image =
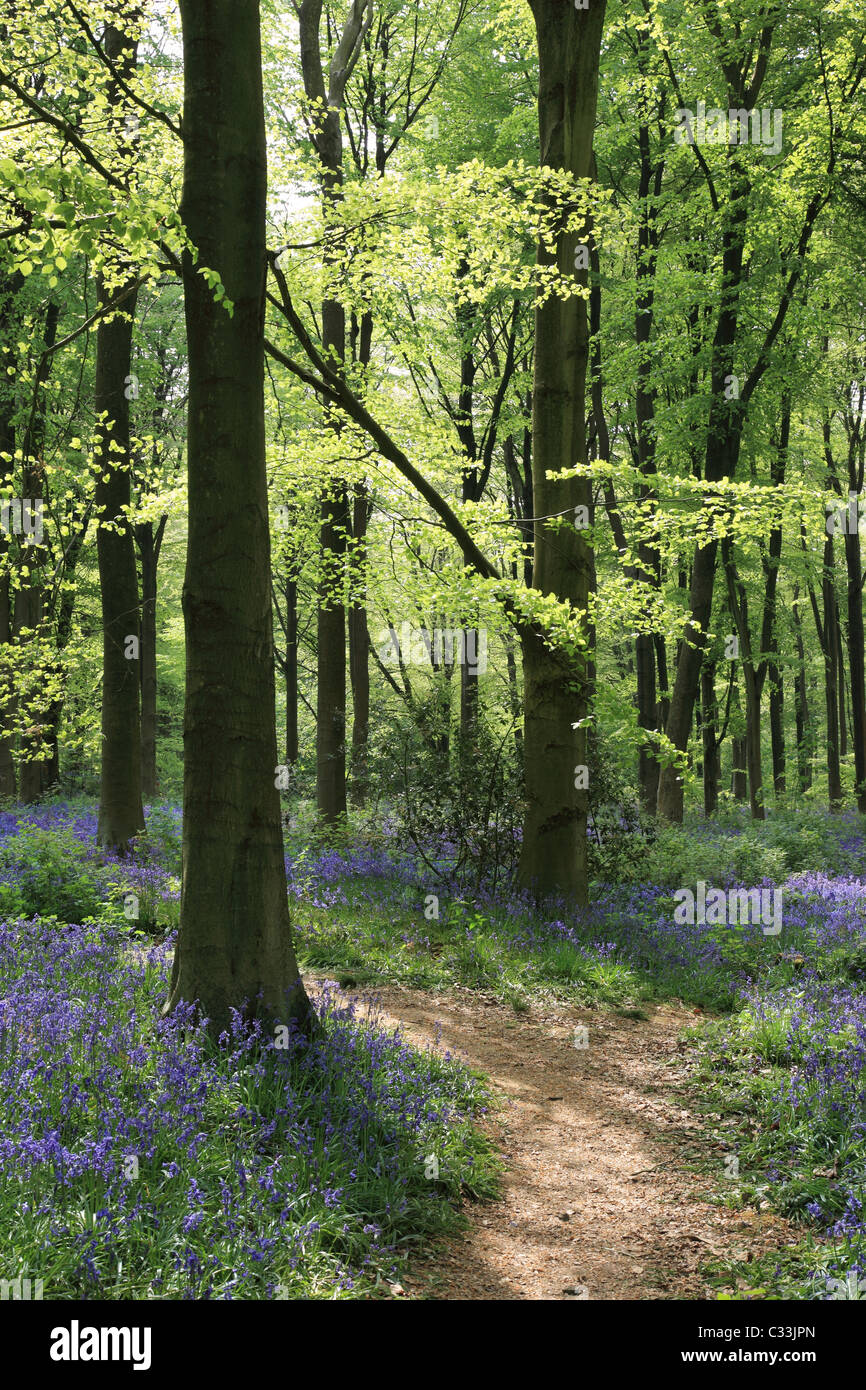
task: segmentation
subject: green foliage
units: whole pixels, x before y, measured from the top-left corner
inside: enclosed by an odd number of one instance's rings
[[[752,822],[739,810],[708,823],[691,817],[684,826],[661,825],[648,841],[640,862],[638,877],[648,882],[677,887],[693,885],[699,880],[723,887],[735,883],[755,886],[766,880],[778,884],[791,874],[818,867],[828,874],[848,874],[866,871],[863,856],[853,859],[844,837],[826,816],[817,816],[807,810],[772,810],[766,822]]]
[[[70,828],[48,829],[24,822],[16,834],[5,839],[0,846],[0,905],[4,917],[54,916],[62,921],[79,924],[97,916],[110,894],[112,872],[99,864]]]
[[[590,818],[588,856],[591,879],[612,883],[639,881],[644,871],[650,847],[656,836],[655,820],[641,813],[628,768],[613,739],[608,738],[598,727],[592,727],[587,740],[588,772],[588,799]]]

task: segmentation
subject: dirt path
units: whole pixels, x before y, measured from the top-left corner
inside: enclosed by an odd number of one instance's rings
[[[619,1300],[715,1297],[697,1270],[712,1257],[740,1258],[785,1244],[792,1237],[785,1222],[769,1214],[724,1209],[706,1200],[714,1185],[689,1171],[690,1154],[707,1151],[697,1119],[685,1110],[677,1086],[685,1077],[685,1057],[677,1035],[696,1018],[689,1009],[670,1005],[647,1009],[649,1021],[593,1010],[536,1008],[524,1015],[468,991],[441,996],[389,986],[374,992],[389,1022],[399,1023],[407,1039],[425,1046],[440,1023],[442,1045],[488,1076],[504,1102],[485,1126],[506,1161],[502,1202],[466,1205],[470,1226],[464,1236],[415,1263],[404,1284],[408,1294],[436,1300]],[[585,1046],[574,1045],[578,1026],[587,1029]],[[724,1175],[724,1153],[718,1149],[719,1174]]]

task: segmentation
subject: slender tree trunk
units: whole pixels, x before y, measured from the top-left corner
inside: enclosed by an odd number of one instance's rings
[[[293,1019],[310,1028],[314,1017],[298,973],[289,918],[279,797],[275,781],[277,750],[264,409],[265,220],[267,173],[258,0],[181,0],[185,78],[183,220],[198,260],[185,252],[183,264],[189,369],[189,538],[183,598],[187,668],[184,744],[183,874],[180,930],[167,1011],[182,1001],[197,1001],[215,1036],[230,1025],[234,1008],[272,1024]],[[201,275],[202,266],[217,272],[234,309],[230,316]]]
[[[637,681],[637,721],[640,728],[655,732],[657,725],[655,646],[653,634],[639,633],[635,642]],[[648,814],[655,814],[657,799],[660,767],[656,757],[653,744],[649,740],[641,745],[639,757],[639,782],[642,805]]]
[[[774,793],[777,797],[784,795],[786,788],[786,761],[784,727],[784,702],[783,679],[778,656],[777,590],[782,543],[782,529],[780,524],[772,528],[764,567],[766,586],[761,641],[763,655],[761,681],[767,676],[769,680],[769,704]],[[780,429],[777,447],[773,455],[771,467],[771,480],[777,488],[785,483],[790,435],[791,411],[791,394],[786,390],[783,395]]]
[[[15,424],[15,402],[12,384],[16,378],[16,357],[12,345],[18,339],[15,331],[15,297],[24,277],[0,275],[0,475],[11,479],[14,468],[16,439]],[[14,746],[13,722],[14,698],[10,670],[5,668],[0,689],[0,798],[15,798],[17,791],[17,779],[13,756]],[[5,533],[0,532],[0,661],[9,652],[14,636],[14,601],[11,587],[9,542]]]
[[[822,585],[824,614],[823,623],[823,641],[825,684],[825,702],[827,726],[827,753],[828,799],[831,810],[840,810],[843,798],[840,761],[840,737],[838,691],[838,611],[834,582],[835,568],[833,538],[828,536],[825,543],[823,580]]]
[[[715,691],[715,664],[709,662],[704,665],[701,675],[703,764],[704,813],[708,817],[715,815],[718,808],[719,774],[718,719],[718,707]]]
[[[761,737],[761,701],[756,673],[751,663],[744,663],[744,680],[746,696],[746,719],[747,723],[746,744],[746,752],[751,813],[754,819],[763,820],[766,815],[763,798],[762,758]]]
[[[64,582],[60,595],[55,632],[55,670],[63,683],[59,692],[48,708],[45,718],[46,731],[45,740],[50,752],[45,768],[45,786],[49,788],[59,785],[60,775],[60,726],[65,704],[65,666],[63,655],[71,639],[76,598],[76,590],[73,581],[76,569],[83,549],[88,523],[85,519],[66,547],[63,572]]]
[[[732,736],[732,792],[736,800],[741,801],[748,800],[747,760],[747,742],[745,737],[739,736]]]
[[[739,454],[744,415],[743,403],[737,397],[729,398],[727,391],[734,372],[734,355],[739,315],[739,296],[743,278],[744,249],[747,226],[750,184],[740,160],[730,158],[731,187],[722,234],[722,274],[720,304],[712,350],[711,373],[711,396],[704,473],[708,483],[734,477]],[[689,618],[678,656],[674,687],[671,695],[666,735],[676,749],[686,751],[694,703],[697,696],[712,606],[718,542],[714,540],[696,549],[692,571]],[[663,767],[659,782],[658,811],[660,818],[670,821],[682,821],[684,805],[682,778],[673,764]]]
[[[368,789],[368,753],[370,690],[369,667],[369,639],[366,601],[367,531],[370,504],[366,487],[361,486],[355,489],[352,520],[353,543],[350,561],[350,573],[352,588],[348,615],[350,667],[353,710],[352,734],[351,791],[353,804],[359,807],[365,806]]]
[[[558,894],[584,903],[588,896],[586,835],[588,796],[581,770],[587,765],[586,726],[592,675],[588,660],[550,649],[538,632],[526,632],[523,641],[525,731],[524,735],[526,808],[520,866],[520,881],[541,897]],[[554,294],[536,304],[533,403],[533,502],[536,519],[569,513],[592,502],[588,479],[551,480],[547,475],[586,461],[585,408],[588,331],[586,304],[582,296],[564,299]],[[541,164],[585,179],[590,175],[604,0],[585,11],[562,5],[561,0],[531,0],[539,51],[539,117]],[[574,526],[557,527],[535,520],[533,586],[586,614],[594,579],[593,553],[585,532]],[[555,264],[563,277],[574,275],[576,234],[559,231],[554,254],[542,243],[538,251],[539,265]],[[585,285],[586,271],[577,272]]]
[[[134,539],[127,512],[131,504],[130,414],[132,337],[137,297],[130,266],[121,267],[129,277],[122,309],[100,321],[97,334],[94,392],[97,432],[94,462],[98,471],[93,506],[97,525],[97,554],[100,584],[103,640],[100,801],[97,831],[99,844],[125,856],[131,839],[145,829],[141,792],[140,657],[140,607]],[[105,54],[128,78],[136,63],[136,43],[116,27],[108,25],[103,40]],[[111,93],[112,121],[119,120],[123,104],[118,87]],[[117,290],[106,288],[100,276],[99,297],[102,305],[114,298]]]
[[[285,692],[286,700],[285,734],[286,764],[290,767],[297,763],[299,752],[298,717],[299,696],[298,679],[298,609],[297,580],[293,577],[285,580],[284,591],[286,626]]]
[[[13,609],[16,640],[23,645],[33,644],[35,670],[39,669],[43,659],[39,650],[40,643],[46,634],[43,574],[48,555],[47,548],[39,541],[22,540],[18,544],[19,575],[15,588]],[[41,356],[36,370],[28,425],[23,432],[21,478],[22,502],[22,523],[24,510],[42,505],[45,475],[43,461],[45,440],[46,408],[44,392],[53,358]],[[41,701],[39,689],[31,689],[27,703],[33,723],[20,737],[19,797],[25,803],[36,803],[47,789],[46,754],[49,708]],[[56,340],[59,311],[57,304],[51,302],[46,310],[43,340],[46,348],[51,348]]]
[[[696,550],[689,599],[690,617],[686,627],[685,637],[680,645],[673,688],[669,701],[666,733],[677,749],[684,753],[687,746],[694,702],[704,658],[705,636],[711,616],[716,563],[717,541],[712,541]],[[682,820],[684,805],[682,777],[676,765],[666,765],[660,772],[657,806],[660,819],[677,822]]]
[[[653,383],[651,342],[654,322],[654,301],[658,246],[657,213],[656,200],[660,193],[664,162],[660,160],[654,169],[651,158],[648,113],[644,105],[638,130],[638,143],[640,154],[640,179],[638,191],[639,222],[635,332],[637,355],[635,402],[635,425],[637,460],[643,480],[638,494],[642,508],[655,507],[656,442],[655,427],[656,388]],[[657,722],[656,649],[653,633],[639,633],[636,639],[636,651],[638,723],[641,728],[655,731]],[[639,783],[644,807],[651,815],[656,812],[661,767],[657,759],[653,740],[648,740],[641,747],[639,763]],[[649,541],[641,540],[637,548],[642,580],[658,591],[661,585],[661,561],[657,531]],[[648,28],[643,28],[639,40],[639,65],[644,73],[650,35]]]
[[[866,814],[866,675],[864,669],[863,584],[860,533],[857,525],[845,524],[844,543],[847,584],[847,618],[851,705],[851,724],[855,769],[855,791],[859,813]],[[854,516],[859,518],[859,498],[863,486],[865,450],[859,417],[863,396],[855,408],[846,400],[843,416],[848,443],[847,480],[849,497],[854,499]],[[845,704],[844,652],[837,604],[837,644],[840,756],[847,754],[847,724]],[[823,422],[823,441],[829,481],[841,492],[832,450],[832,417],[826,413]],[[825,337],[823,350],[828,351],[830,341]],[[850,515],[850,508],[846,508],[846,520]]]
[[[346,816],[346,614],[344,592],[346,573],[347,538],[352,527],[347,487],[341,478],[334,478],[322,496],[320,537],[322,574],[317,620],[317,803],[320,820],[327,826]],[[354,0],[326,71],[323,63],[320,31],[323,0],[303,0],[296,6],[300,25],[301,63],[306,96],[316,105],[313,144],[320,163],[323,205],[326,219],[342,198],[343,160],[341,121],[346,82],[359,53],[365,27],[366,0]],[[346,317],[343,305],[328,294],[322,303],[322,347],[331,366],[339,368],[346,358]],[[343,250],[327,241],[324,265],[332,272],[341,266]],[[339,421],[327,410],[325,420],[333,425],[335,438],[339,437]]]
[[[802,793],[810,789],[812,782],[811,756],[812,752],[811,722],[806,677],[804,641],[798,603],[799,597],[799,587],[795,584],[793,597],[792,612],[797,658],[797,666],[795,682],[795,711],[796,745],[799,789]]]
[[[95,410],[98,417],[96,458],[99,474],[95,492],[95,508],[103,629],[102,731],[100,799],[98,826],[98,842],[122,855],[128,851],[130,840],[144,829],[141,780],[140,670],[140,618],[138,581],[133,534],[124,511],[131,503],[129,392],[132,335],[136,295],[132,293],[121,311],[98,325],[95,372]],[[110,299],[100,287],[101,299]]]
[[[738,576],[732,539],[726,535],[721,542],[731,615],[735,624],[739,643],[745,690],[746,718],[746,761],[749,778],[750,799],[752,816],[756,819],[765,819],[763,799],[761,733],[761,697],[764,674],[757,666],[753,650],[746,591]]]
[[[13,757],[13,736],[9,728],[13,702],[12,692],[4,680],[2,691],[2,722],[0,726],[0,798],[15,798],[17,790],[15,767]],[[8,649],[13,637],[12,608],[10,601],[10,579],[8,573],[3,573],[0,579],[0,657]],[[0,550],[0,561],[4,566],[8,563],[5,543]]]
[[[845,536],[845,548],[847,575],[847,609],[852,725],[855,766],[855,787],[859,812],[866,815],[866,670],[864,666],[864,637],[861,546],[859,532],[853,528]]]
[[[142,795],[148,801],[156,797],[158,790],[157,763],[157,676],[156,653],[157,627],[156,609],[157,599],[157,575],[159,556],[167,518],[162,516],[154,533],[153,523],[149,521],[137,525],[135,533],[141,564],[141,655],[140,668],[141,690],[141,739]]]
[[[505,648],[508,685],[509,704],[513,725],[515,754],[518,764],[523,762],[523,736],[521,724],[522,710],[514,641],[510,633],[506,633],[503,639]]]
[[[349,512],[345,482],[337,478],[322,499],[320,537],[322,573],[317,618],[317,802],[320,819],[326,825],[337,822],[346,816],[346,613],[343,590],[344,586]]]
[[[839,704],[839,717],[840,758],[844,759],[848,752],[848,723],[846,701],[846,693],[847,685],[845,675],[843,628],[840,607],[837,598],[835,623],[837,644],[837,680]]]
[[[786,756],[784,732],[784,693],[782,673],[776,664],[772,663],[768,667],[770,724],[774,791],[777,797],[784,796],[786,789]]]

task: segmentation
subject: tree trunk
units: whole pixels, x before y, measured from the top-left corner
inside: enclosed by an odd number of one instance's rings
[[[350,669],[353,709],[351,771],[351,792],[353,804],[362,808],[366,803],[368,787],[368,749],[370,694],[369,663],[369,639],[366,602],[367,530],[370,512],[370,504],[367,489],[362,485],[355,489],[352,526],[353,542],[350,560],[351,596],[348,614]]]
[[[320,537],[322,573],[317,619],[317,804],[320,820],[327,826],[346,817],[346,613],[344,595],[347,541],[352,526],[346,482],[335,476],[322,495]],[[322,57],[321,34],[322,0],[304,0],[296,6],[300,25],[301,63],[306,96],[315,106],[313,145],[320,164],[323,207],[326,219],[342,197],[343,163],[341,118],[346,82],[358,55],[364,24],[364,6],[354,0],[326,72]],[[330,367],[339,369],[346,358],[346,315],[342,303],[328,294],[322,302],[322,348]],[[331,273],[340,266],[345,252],[326,235],[325,266]],[[339,438],[339,419],[326,409],[325,418]]]
[[[736,800],[745,801],[748,797],[747,762],[747,742],[745,737],[739,736],[732,736],[732,792]]]
[[[717,547],[717,541],[712,541],[696,550],[693,568],[689,604],[691,614],[679,651],[673,690],[670,695],[666,733],[678,750],[684,752],[687,746],[695,695],[704,658],[705,636],[711,617]],[[660,772],[657,806],[659,818],[677,823],[682,820],[684,805],[682,777],[676,765],[665,765]]]
[[[864,667],[864,634],[860,536],[856,528],[845,534],[845,549],[847,573],[847,608],[851,703],[855,767],[855,787],[858,809],[861,814],[866,814],[866,671]]]
[[[149,801],[156,797],[158,790],[157,763],[157,677],[156,654],[157,625],[156,614],[158,561],[167,518],[163,515],[155,532],[151,521],[138,524],[135,532],[141,564],[141,636],[140,669],[141,691],[141,757],[143,798]]]
[[[746,696],[746,750],[751,814],[754,819],[762,820],[766,818],[763,797],[761,733],[761,701],[756,673],[751,663],[744,663],[744,680]]]
[[[130,414],[132,337],[137,296],[130,267],[124,267],[129,277],[122,309],[98,323],[94,389],[94,407],[97,419],[95,461],[98,472],[94,498],[103,637],[100,801],[97,832],[99,843],[122,856],[128,852],[130,840],[145,829],[141,792],[140,657],[140,607],[134,539],[126,512],[131,502]],[[136,44],[116,27],[108,25],[103,40],[105,55],[129,76],[136,62]],[[115,297],[116,289],[107,289],[100,276],[98,291],[102,305]],[[113,88],[110,98],[112,108],[121,108],[120,90]]]
[[[716,814],[718,807],[719,775],[718,708],[715,691],[715,664],[706,662],[701,673],[703,768],[704,813],[707,818]]]
[[[16,438],[15,433],[15,404],[12,382],[17,378],[16,359],[12,346],[17,340],[15,329],[15,296],[24,279],[19,274],[9,277],[0,274],[0,474],[11,477],[14,467]],[[0,695],[0,798],[15,798],[17,791],[16,769],[13,757],[14,743],[13,723],[14,695],[11,683],[7,685],[5,671]],[[0,531],[0,646],[0,660],[14,637],[13,602],[9,569],[10,559],[8,537]]]
[[[823,643],[825,683],[825,702],[827,726],[827,754],[828,800],[831,811],[840,809],[843,799],[840,762],[840,738],[838,692],[838,636],[837,632],[838,612],[834,581],[835,571],[833,537],[828,535],[825,542],[823,579],[822,584],[824,614],[823,623]]]
[[[505,648],[509,706],[513,723],[513,731],[515,754],[518,765],[523,762],[523,734],[521,724],[521,699],[518,681],[517,667],[514,641],[511,633],[507,632],[503,638]]]
[[[322,499],[320,536],[322,573],[317,618],[317,805],[320,819],[326,825],[333,824],[346,816],[346,612],[343,593],[349,514],[346,486],[342,480],[335,479],[331,489]]]
[[[798,603],[799,597],[799,586],[794,585],[792,611],[797,657],[797,670],[795,682],[795,715],[798,782],[800,791],[804,792],[810,788],[812,783],[811,756],[812,752],[811,724],[806,677],[804,644]]]
[[[234,1008],[272,1024],[293,1019],[310,1028],[314,1017],[298,972],[289,918],[279,797],[275,781],[277,754],[268,500],[265,453],[264,374],[265,219],[267,172],[258,2],[181,0],[185,78],[183,220],[198,259],[185,252],[183,265],[189,370],[189,539],[183,596],[187,669],[184,744],[183,874],[180,930],[167,1011],[182,1001],[197,1001],[215,1036],[230,1025]],[[200,273],[203,266],[216,271],[234,308],[230,316]]]
[[[23,644],[35,643],[37,670],[41,660],[38,651],[39,639],[45,635],[45,616],[43,574],[48,555],[47,547],[38,542],[28,542],[22,539],[18,545],[18,562],[21,573],[16,586],[13,605],[16,641]],[[23,433],[21,477],[22,502],[22,524],[25,509],[35,508],[44,495],[44,459],[46,407],[44,392],[53,358],[41,356],[35,374],[29,422]],[[45,750],[49,709],[41,700],[39,688],[31,689],[28,700],[30,728],[20,735],[19,796],[24,803],[36,803],[47,789]],[[46,349],[55,344],[59,312],[57,304],[50,302],[46,311],[43,338]]]
[[[660,193],[664,163],[661,159],[654,169],[651,158],[648,113],[644,102],[638,132],[640,158],[640,179],[638,191],[639,222],[635,330],[637,356],[635,402],[635,426],[637,461],[643,479],[639,492],[642,508],[655,507],[656,442],[655,421],[656,388],[653,383],[651,342],[653,333],[655,284],[658,257],[657,200]],[[638,726],[655,732],[657,726],[656,649],[653,633],[639,633],[636,640]],[[646,811],[655,815],[661,769],[653,740],[648,740],[641,746],[639,762],[639,782],[642,801]],[[658,591],[661,586],[661,561],[657,531],[648,542],[643,540],[637,545],[641,579]],[[647,27],[639,35],[639,65],[644,73],[650,35]]]
[[[9,727],[13,700],[12,693],[6,686],[4,681],[2,696],[2,722],[0,722],[0,798],[15,798],[17,790],[15,766],[12,755],[13,749],[13,736]],[[11,643],[13,634],[12,615],[10,600],[10,581],[8,573],[4,573],[0,579],[0,653]],[[4,538],[0,560],[4,565],[8,563]],[[0,440],[0,450],[4,447]]]
[[[844,759],[847,755],[848,749],[848,726],[846,706],[846,687],[842,625],[839,605],[837,598],[835,614],[837,674],[837,681],[839,708],[838,720],[839,728],[839,744],[840,758]]]
[[[298,718],[299,692],[298,685],[298,611],[297,580],[293,577],[285,579],[284,594],[286,621],[285,695],[286,700],[285,734],[286,763],[290,768],[297,762],[299,753]]]
[[[138,581],[133,534],[124,511],[131,503],[129,389],[133,324],[136,295],[132,292],[121,311],[108,320],[101,320],[97,332],[95,379],[95,410],[98,418],[95,458],[99,470],[94,507],[97,524],[97,550],[102,608],[103,650],[101,773],[98,842],[121,855],[127,854],[130,840],[144,829],[141,781],[140,671],[140,625]],[[100,300],[111,299],[100,284]]]
[[[654,639],[652,633],[639,633],[635,642],[637,681],[637,721],[640,728],[655,732],[657,725],[657,715],[655,653]],[[654,815],[656,810],[660,767],[656,757],[654,744],[649,740],[641,745],[639,756],[639,783],[642,806],[648,814]]]
[[[726,395],[728,383],[732,380],[739,313],[739,296],[744,274],[743,268],[750,188],[749,180],[738,158],[730,158],[731,188],[722,234],[722,268],[720,305],[712,348],[711,371],[711,397],[704,468],[706,482],[716,482],[735,476],[744,417],[744,402]],[[716,540],[696,549],[692,571],[689,619],[678,655],[666,733],[673,746],[681,751],[686,749],[711,617],[717,550]],[[684,805],[682,780],[674,764],[663,767],[659,783],[658,815],[668,821],[682,821]]]
[[[774,791],[776,796],[784,796],[786,789],[786,757],[784,733],[784,695],[782,674],[777,665],[771,663],[768,667],[770,722]]]
[[[552,650],[535,630],[523,636],[525,730],[524,734],[526,807],[519,879],[539,897],[559,895],[584,903],[588,897],[586,832],[588,795],[580,769],[587,765],[585,720],[589,708],[591,676],[588,659]],[[562,298],[554,294],[536,304],[533,403],[533,504],[536,518],[569,513],[591,502],[590,484],[584,479],[550,480],[547,475],[586,461],[585,409],[588,332],[586,301],[581,297]],[[542,166],[565,170],[581,179],[590,175],[604,0],[584,11],[565,6],[558,0],[531,0],[538,40],[540,157]],[[557,527],[535,520],[533,586],[585,614],[594,579],[593,553],[585,532],[569,525]],[[563,276],[574,275],[577,234],[558,231],[555,253],[540,243],[537,254],[540,266],[555,264]],[[585,286],[586,271],[577,273]]]
[[[748,771],[752,818],[765,819],[765,812],[763,801],[761,733],[761,696],[765,667],[761,671],[756,664],[752,644],[746,590],[738,578],[733,544],[729,535],[722,539],[722,552],[728,591],[729,605],[739,641],[745,689],[746,715],[746,760]]]
[[[63,656],[71,638],[76,597],[76,589],[72,581],[81,555],[88,526],[87,516],[75,532],[65,550],[63,570],[64,583],[61,589],[55,631],[55,668],[63,683],[57,696],[52,701],[45,715],[46,732],[45,740],[50,752],[45,765],[45,786],[49,788],[59,785],[60,773],[60,725],[65,703],[65,670]]]

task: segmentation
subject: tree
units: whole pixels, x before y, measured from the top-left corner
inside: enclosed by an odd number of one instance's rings
[[[550,295],[540,298],[536,308],[532,462],[534,521],[533,584],[543,595],[566,601],[586,616],[594,583],[593,553],[586,532],[574,523],[588,520],[591,495],[588,479],[574,476],[575,464],[586,464],[585,409],[588,333],[586,297]],[[591,658],[587,650],[578,657],[554,648],[537,626],[523,635],[525,788],[527,806],[520,866],[521,881],[540,895],[561,894],[587,900],[587,721],[590,706]],[[586,11],[564,6],[560,0],[530,0],[536,26],[540,69],[538,99],[541,165],[586,181],[590,177],[598,79],[598,67],[605,3],[593,3]],[[554,251],[540,242],[537,261],[566,275],[575,272],[577,234],[560,227]],[[565,471],[572,475],[558,481],[548,475]],[[586,270],[577,275],[586,286]]]
[[[97,425],[95,510],[103,628],[102,747],[98,842],[125,856],[132,838],[146,828],[142,806],[140,696],[141,624],[134,537],[128,514],[131,498],[130,399],[134,393],[131,365],[133,327],[138,286],[134,270],[124,258],[116,269],[114,284],[107,284],[107,271],[99,279],[100,308],[106,309],[112,300],[122,299],[122,308],[102,318],[98,326],[94,396]],[[130,74],[136,58],[136,42],[116,26],[108,25],[102,43],[103,51],[125,80]],[[120,91],[113,85],[108,96],[116,122],[123,109]]]
[[[181,0],[185,72],[183,220],[191,245],[182,257],[189,368],[189,539],[183,597],[187,658],[184,752],[183,876],[180,930],[167,1009],[197,1000],[216,1034],[230,1023],[233,1010],[244,1008],[248,1016],[311,1027],[314,1016],[297,969],[289,919],[279,799],[275,781],[277,755],[264,412],[264,303],[266,276],[265,226],[267,173],[258,0]]]

